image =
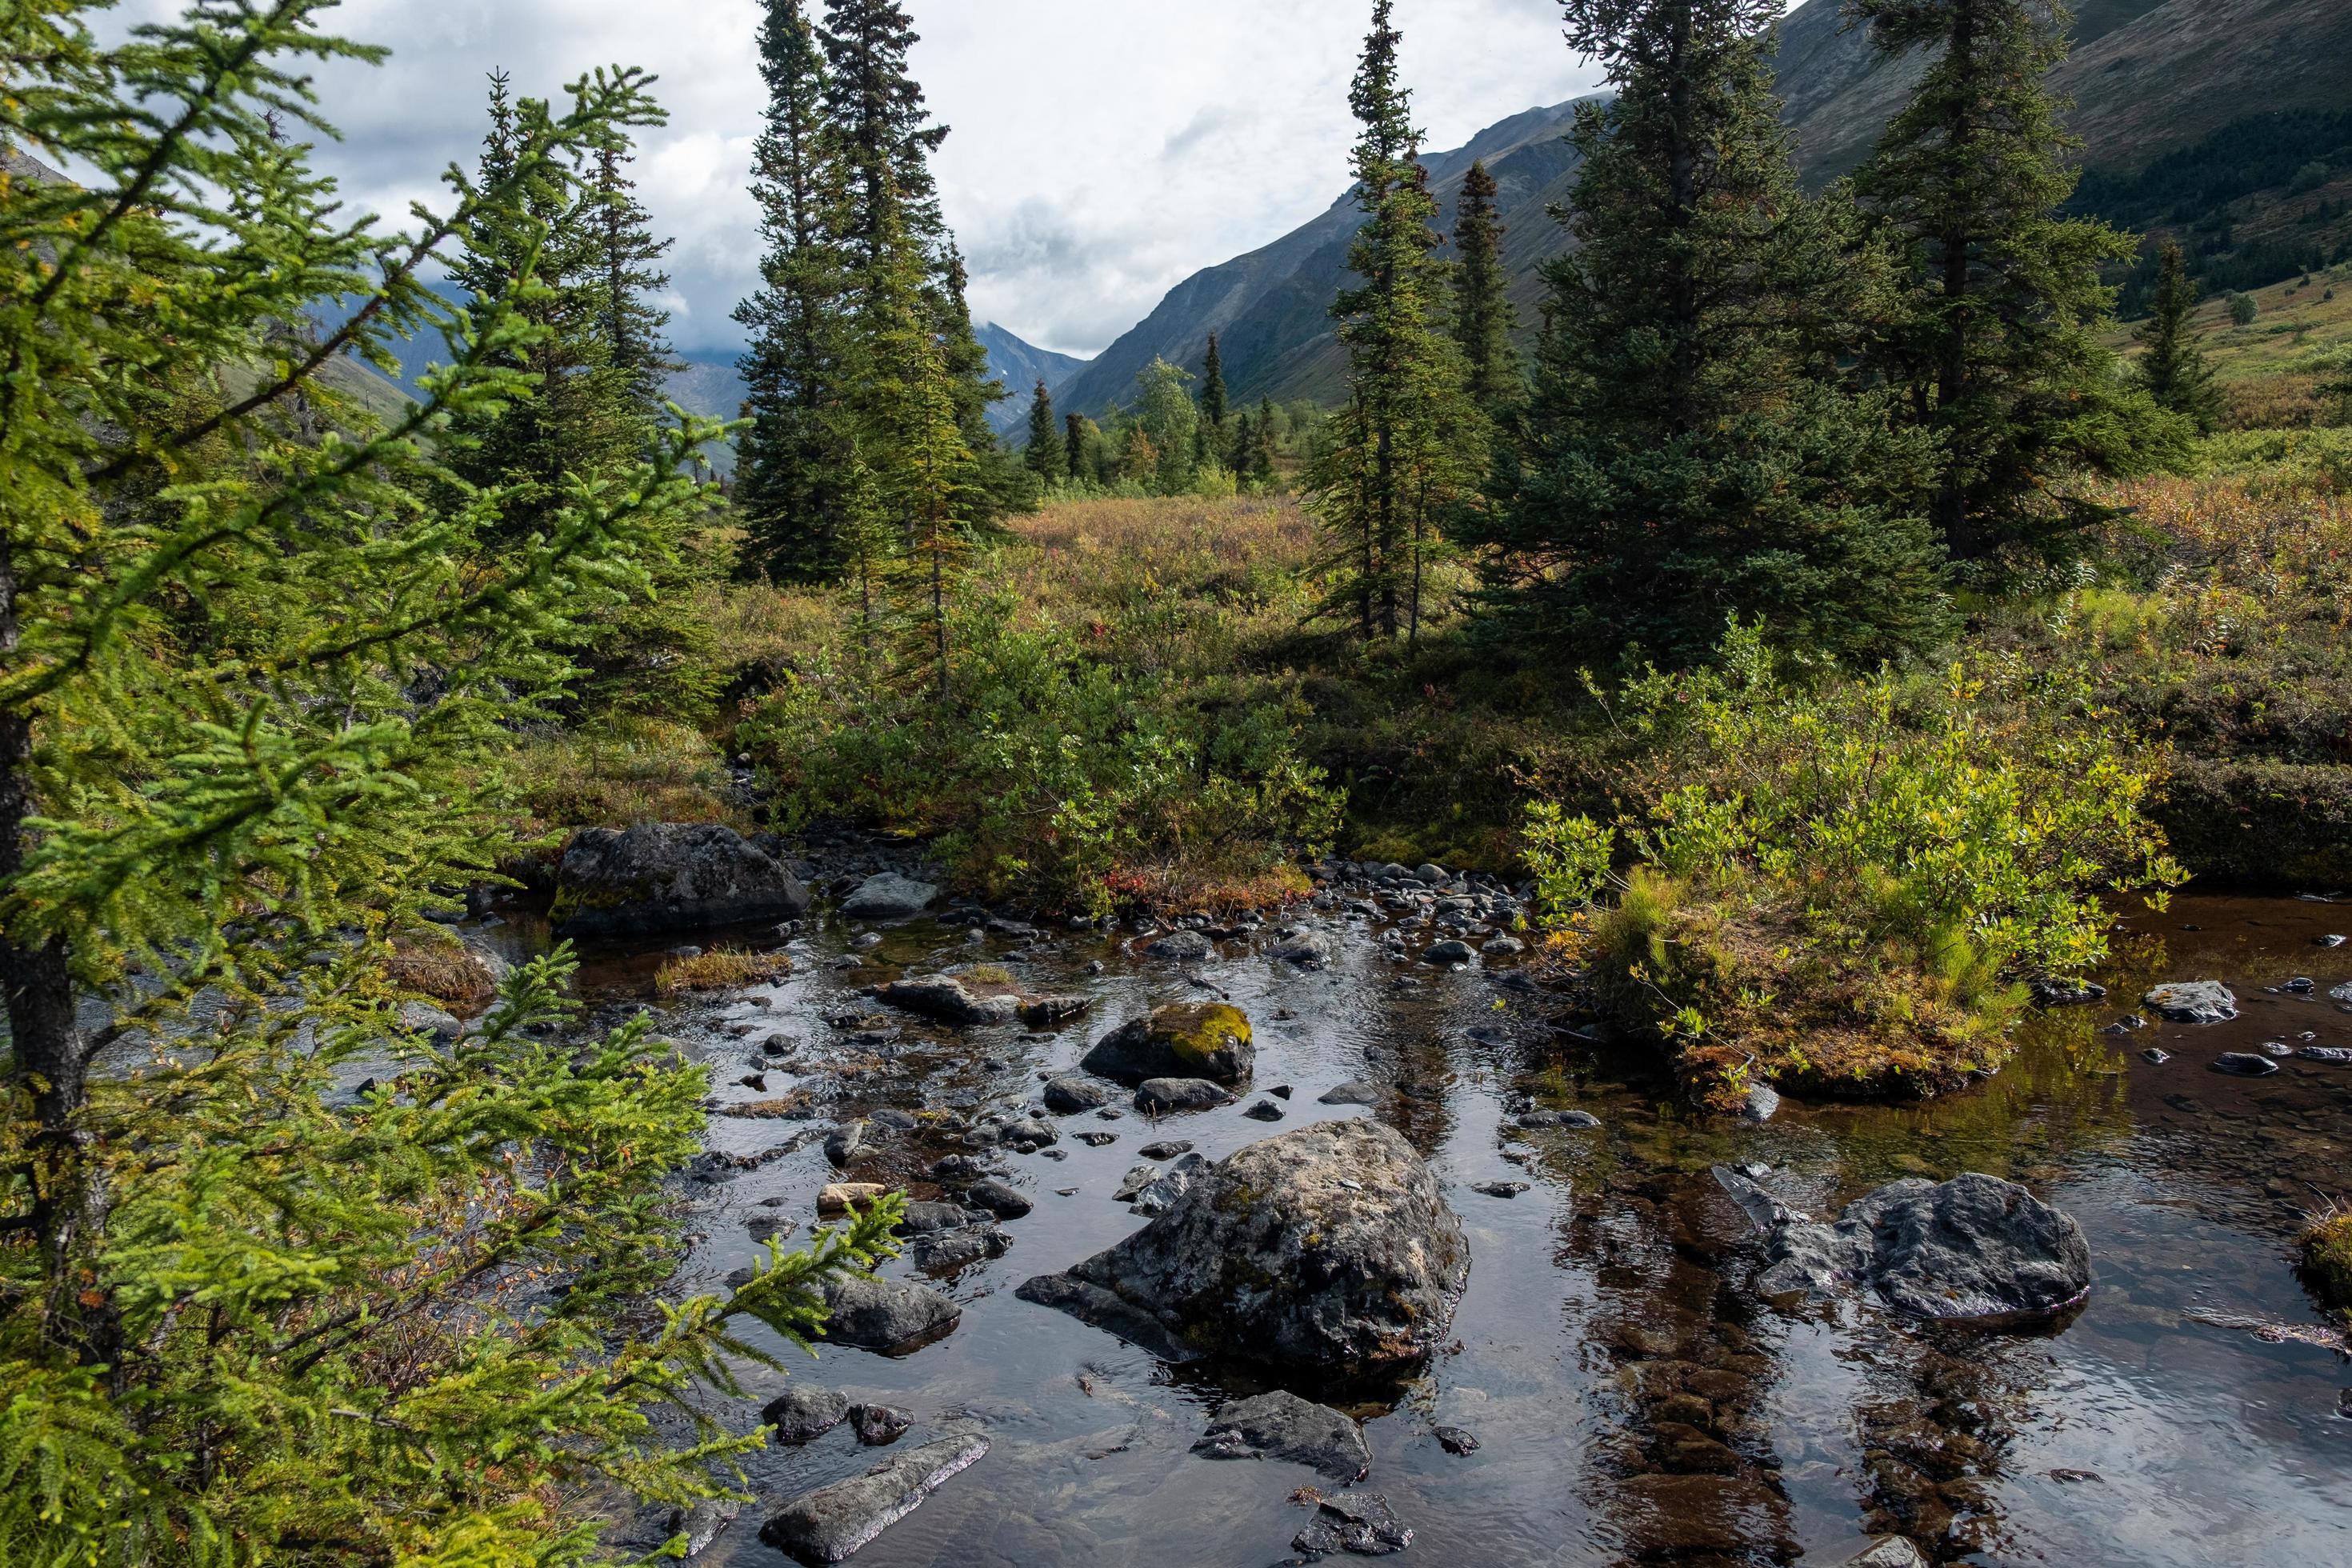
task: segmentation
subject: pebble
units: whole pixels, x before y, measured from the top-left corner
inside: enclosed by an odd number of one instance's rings
[[[1285,1116],[1282,1108],[1270,1100],[1262,1099],[1247,1109],[1244,1113],[1247,1117],[1263,1121],[1278,1121]]]
[[[2142,1057],[2150,1063],[2160,1065],[2171,1059],[2171,1054],[2158,1047],[2149,1047],[2141,1053]]]
[[[1523,1181],[1507,1181],[1497,1180],[1473,1184],[1472,1190],[1486,1195],[1499,1198],[1513,1198],[1531,1189],[1530,1184]]]
[[[1170,1160],[1192,1151],[1194,1143],[1187,1140],[1162,1140],[1143,1146],[1139,1152],[1144,1158],[1156,1161]]]
[[[1465,1429],[1454,1426],[1440,1426],[1433,1428],[1433,1435],[1447,1452],[1456,1455],[1465,1455],[1477,1451],[1480,1447],[1478,1439]]]

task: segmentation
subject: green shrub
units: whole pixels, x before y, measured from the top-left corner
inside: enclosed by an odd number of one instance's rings
[[[1603,1004],[1676,1045],[1678,1068],[1698,1099],[1720,1102],[1743,1088],[1749,1071],[1857,1092],[1931,1091],[1998,1058],[1997,1029],[2019,1004],[2016,978],[2084,971],[2105,957],[2108,917],[2098,892],[2166,889],[2181,879],[2148,813],[2162,757],[2135,751],[2084,690],[1997,657],[1974,658],[1934,681],[1886,673],[1803,689],[1782,682],[1757,629],[1734,626],[1719,669],[1638,679],[1622,693],[1618,720],[1655,744],[1629,784],[1637,805],[1616,826],[1636,861],[1606,905],[1598,871],[1611,831],[1540,802],[1531,807],[1526,853],[1541,888],[1540,920],[1591,952]]]
[[[944,708],[927,690],[907,689],[852,642],[827,647],[761,705],[741,728],[741,741],[770,773],[787,827],[821,816],[839,816],[908,833],[932,835],[960,882],[988,897],[1020,896],[1097,915],[1126,902],[1249,902],[1297,888],[1297,858],[1326,849],[1337,826],[1340,799],[1296,746],[1297,700],[1215,679],[1189,679],[1095,658],[1068,628],[1002,595],[968,604],[954,616],[952,694]],[[1113,629],[1102,626],[1095,643],[1117,643]]]

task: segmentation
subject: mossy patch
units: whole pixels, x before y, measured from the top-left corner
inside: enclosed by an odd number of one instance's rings
[[[2304,1274],[2324,1303],[2352,1320],[2352,1211],[2339,1211],[2317,1218],[2305,1229],[2300,1239]]]
[[[1174,1005],[1154,1011],[1150,1030],[1154,1037],[1165,1041],[1175,1055],[1184,1062],[1205,1068],[1232,1045],[1246,1046],[1252,1043],[1252,1029],[1247,1016],[1240,1009],[1225,1004]]]

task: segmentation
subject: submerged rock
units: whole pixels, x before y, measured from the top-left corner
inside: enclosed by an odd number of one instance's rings
[[[1138,1109],[1154,1115],[1181,1111],[1198,1111],[1226,1104],[1234,1098],[1223,1085],[1201,1079],[1182,1078],[1155,1078],[1145,1080],[1138,1089],[1134,1101]]]
[[[829,1312],[824,1326],[826,1342],[862,1349],[894,1357],[908,1355],[953,1331],[960,1321],[961,1310],[952,1300],[929,1288],[911,1282],[854,1275],[828,1279],[819,1288]]]
[[[1973,1172],[1938,1184],[1914,1177],[1880,1188],[1850,1205],[1833,1227],[1790,1214],[1748,1179],[1717,1167],[1717,1176],[1755,1218],[1771,1226],[1770,1263],[1758,1283],[1764,1295],[1825,1294],[1851,1286],[1868,1287],[1890,1308],[1926,1320],[1994,1322],[2047,1318],[2077,1303],[2090,1289],[2089,1249],[2076,1221],[2015,1184]]]
[[[1932,1561],[1910,1540],[1897,1535],[1879,1538],[1860,1552],[1841,1561],[1832,1568],[1933,1568]]]
[[[2169,983],[2151,989],[2142,998],[2143,1005],[2170,1022],[2195,1025],[2212,1025],[2234,1019],[2238,1015],[2237,999],[2225,984],[2211,981]]]
[[[861,1403],[849,1407],[846,1417],[861,1446],[882,1447],[894,1443],[910,1428],[914,1420],[913,1413],[903,1408],[873,1403]]]
[[[1777,1113],[1781,1102],[1780,1095],[1768,1085],[1758,1083],[1750,1086],[1746,1094],[1741,1111],[1742,1118],[1749,1122],[1760,1123],[1768,1121]]]
[[[1303,970],[1322,970],[1337,958],[1337,945],[1329,937],[1316,931],[1302,930],[1288,934],[1267,951],[1267,956]]]
[[[1240,1009],[1223,1004],[1188,1004],[1160,1006],[1144,1017],[1131,1020],[1108,1034],[1080,1060],[1081,1070],[1132,1087],[1152,1079],[1202,1079],[1232,1085],[1249,1078],[1255,1063],[1250,1020]]]
[[[1399,1133],[1374,1121],[1358,1120],[1306,1126],[1246,1146],[1213,1167],[1162,1215],[1118,1244],[1072,1267],[1066,1278],[1101,1291],[1160,1324],[1165,1335],[1201,1350],[1214,1350],[1278,1365],[1352,1371],[1417,1361],[1442,1342],[1467,1276],[1470,1257],[1461,1226],[1425,1164]],[[1079,1295],[1045,1277],[1024,1287],[1024,1298],[1062,1305]]]
[[[977,1434],[963,1434],[937,1440],[900,1453],[857,1477],[818,1489],[788,1502],[762,1526],[761,1540],[808,1565],[840,1563],[921,1504],[939,1486],[982,1458],[989,1450],[988,1439]]]
[[[1360,1426],[1344,1413],[1280,1390],[1230,1402],[1218,1410],[1204,1435],[1192,1445],[1192,1453],[1213,1459],[1270,1458],[1310,1466],[1331,1479],[1349,1484],[1368,1474],[1371,1457]]]
[[[896,873],[885,872],[868,878],[840,904],[838,913],[855,919],[883,920],[907,918],[922,912],[940,896],[938,887]]]
[[[1371,1106],[1379,1103],[1380,1092],[1374,1086],[1360,1080],[1350,1079],[1337,1085],[1318,1097],[1318,1103],[1329,1105],[1352,1105]]]
[[[1199,963],[1215,956],[1216,950],[1213,941],[1203,932],[1187,930],[1170,932],[1151,940],[1141,949],[1146,956],[1185,963]]]
[[[1317,1517],[1293,1538],[1294,1550],[1318,1555],[1341,1552],[1357,1555],[1384,1555],[1402,1551],[1413,1539],[1413,1531],[1401,1523],[1379,1494],[1352,1492],[1318,1498]]]
[[[960,1027],[1009,1023],[1018,1019],[1022,1001],[1010,994],[984,995],[971,992],[963,981],[954,976],[938,975],[899,980],[879,987],[875,993],[877,999],[892,1007]]]
[[[625,829],[584,828],[573,836],[559,864],[557,891],[549,916],[557,937],[642,935],[664,931],[797,918],[810,907],[810,892],[784,866],[723,825],[639,824]]]
[[[1074,1114],[1100,1108],[1113,1100],[1113,1091],[1102,1084],[1084,1078],[1064,1077],[1050,1080],[1045,1087],[1043,1098],[1047,1110],[1058,1114]]]
[[[761,1421],[775,1429],[777,1442],[787,1445],[803,1445],[839,1426],[847,1417],[851,1402],[836,1390],[796,1383],[761,1409]]]
[[[1210,1162],[1201,1154],[1187,1152],[1164,1173],[1157,1174],[1131,1194],[1135,1212],[1149,1216],[1156,1216],[1166,1212],[1214,1168]]]
[[[1002,1218],[1018,1218],[1030,1213],[1034,1205],[1030,1198],[1009,1182],[996,1176],[987,1176],[974,1183],[966,1190],[966,1202]]]
[[[2229,1052],[2217,1057],[2210,1065],[2210,1070],[2229,1076],[2252,1077],[2268,1076],[2279,1070],[2277,1062],[2270,1057],[2253,1052]]]
[[[1445,966],[1465,964],[1475,962],[1478,954],[1467,942],[1455,938],[1434,943],[1423,953],[1422,960],[1425,963]]]

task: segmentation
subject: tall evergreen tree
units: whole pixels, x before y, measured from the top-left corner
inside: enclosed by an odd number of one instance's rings
[[[1246,472],[1247,477],[1264,485],[1271,485],[1276,478],[1276,457],[1275,411],[1269,396],[1262,396]]]
[[[1050,483],[1063,468],[1066,458],[1049,391],[1042,377],[1034,384],[1028,423],[1028,438],[1024,456],[1026,467],[1041,484]]]
[[[1445,521],[1467,492],[1479,462],[1471,447],[1459,356],[1442,327],[1444,272],[1433,253],[1443,238],[1434,227],[1437,207],[1416,154],[1422,132],[1412,124],[1410,93],[1398,79],[1399,31],[1391,24],[1391,0],[1375,0],[1370,29],[1351,87],[1350,105],[1362,130],[1352,153],[1356,199],[1367,219],[1349,247],[1349,265],[1363,281],[1341,292],[1331,309],[1350,363],[1343,437],[1318,458],[1309,476],[1310,502],[1332,541],[1324,565],[1335,581],[1324,612],[1349,614],[1365,640],[1417,631],[1424,562]]]
[[[844,331],[851,263],[839,237],[846,203],[845,171],[826,119],[827,86],[824,52],[803,0],[767,0],[757,47],[769,98],[755,151],[752,193],[761,208],[764,251],[760,289],[733,313],[749,332],[750,344],[740,363],[749,426],[739,438],[735,505],[749,538],[744,564],[777,579],[822,580],[843,570],[848,505],[844,489],[853,437],[845,406],[851,353]]]
[[[616,130],[601,140],[593,152],[593,175],[588,184],[594,202],[593,224],[607,364],[626,404],[647,422],[662,416],[666,378],[682,368],[666,337],[670,314],[655,301],[669,287],[669,276],[661,265],[674,241],[652,235],[650,216],[634,195],[635,184],[625,174],[635,154],[629,136]]]
[[[1501,245],[1505,231],[1496,207],[1496,184],[1482,162],[1474,162],[1464,181],[1453,237],[1455,254],[1455,298],[1453,327],[1465,365],[1465,390],[1474,406],[1491,419],[1519,398],[1523,386],[1513,336],[1517,313],[1507,295],[1508,278],[1502,262]]]
[[[2161,247],[2158,275],[2150,301],[2151,314],[2135,333],[2144,351],[2137,365],[2140,383],[2158,405],[2192,421],[2200,434],[2210,434],[2219,421],[2222,400],[2211,369],[2197,342],[2191,321],[2199,302],[2195,287],[2188,279],[2182,247],[2168,237]]]
[[[1221,437],[1229,412],[1228,392],[1223,372],[1221,351],[1217,334],[1212,332],[1208,336],[1199,402],[1200,414],[1213,437]]]
[[[1510,625],[1597,652],[1622,651],[1630,640],[1662,663],[1703,660],[1720,641],[1727,616],[1759,615],[1798,644],[1858,661],[1933,639],[1945,621],[1936,546],[1917,510],[1928,477],[1929,438],[1895,426],[1890,395],[1855,393],[1840,370],[1891,288],[1890,267],[1860,239],[1850,204],[1801,194],[1769,84],[1769,54],[1779,0],[1572,0],[1565,8],[1570,44],[1605,62],[1614,93],[1606,107],[1583,106],[1572,136],[1584,165],[1565,215],[1577,245],[1548,269],[1547,330],[1527,411],[1516,489],[1475,530],[1494,550],[1488,592]]]
[[[1065,456],[1067,476],[1074,482],[1087,478],[1087,421],[1082,415],[1072,413],[1066,416]]]
[[[1909,261],[1916,299],[1874,359],[1883,376],[1907,395],[1916,422],[1937,435],[1943,447],[1931,516],[1954,558],[1981,560],[2013,545],[2044,549],[2097,513],[2068,482],[2074,474],[2135,472],[2173,435],[2145,397],[2127,393],[2096,335],[2115,296],[2099,279],[2102,265],[2129,258],[2133,242],[2099,222],[2055,216],[2076,183],[2058,109],[2042,78],[2067,52],[2065,9],[2032,0],[1853,0],[1876,47],[1891,59],[1922,50],[1932,56],[1923,79],[1853,182],[1866,210]]]
[[[468,234],[472,260],[580,197],[578,156],[612,131],[658,122],[638,72],[594,72],[562,112],[513,118],[487,184],[468,175],[407,235],[354,222],[282,120],[328,133],[310,73],[380,57],[319,30],[327,0],[196,6],[110,43],[96,3],[0,6],[0,148],[81,172],[79,184],[33,177],[13,157],[0,220],[0,1558],[13,1563],[584,1563],[605,1559],[595,1498],[627,1492],[683,1506],[717,1492],[712,1468],[757,1446],[700,1413],[730,1393],[752,1320],[798,1338],[821,1319],[814,1287],[887,1248],[890,1201],[803,1255],[773,1247],[749,1284],[639,1309],[673,1272],[681,1240],[665,1185],[701,1144],[707,1076],[634,1020],[611,1032],[573,1030],[562,953],[528,964],[462,1045],[402,1027],[388,946],[514,847],[500,776],[516,724],[543,718],[570,662],[548,646],[636,575],[656,524],[698,507],[687,465],[708,424],[667,431],[625,474],[577,478],[554,500],[458,478],[450,430],[481,427],[523,394],[541,336],[531,258],[460,314],[425,284]],[[454,360],[408,406],[343,428],[327,376],[347,353],[389,370],[399,337],[448,338]],[[356,302],[343,322],[298,344],[275,331],[331,296]]]

